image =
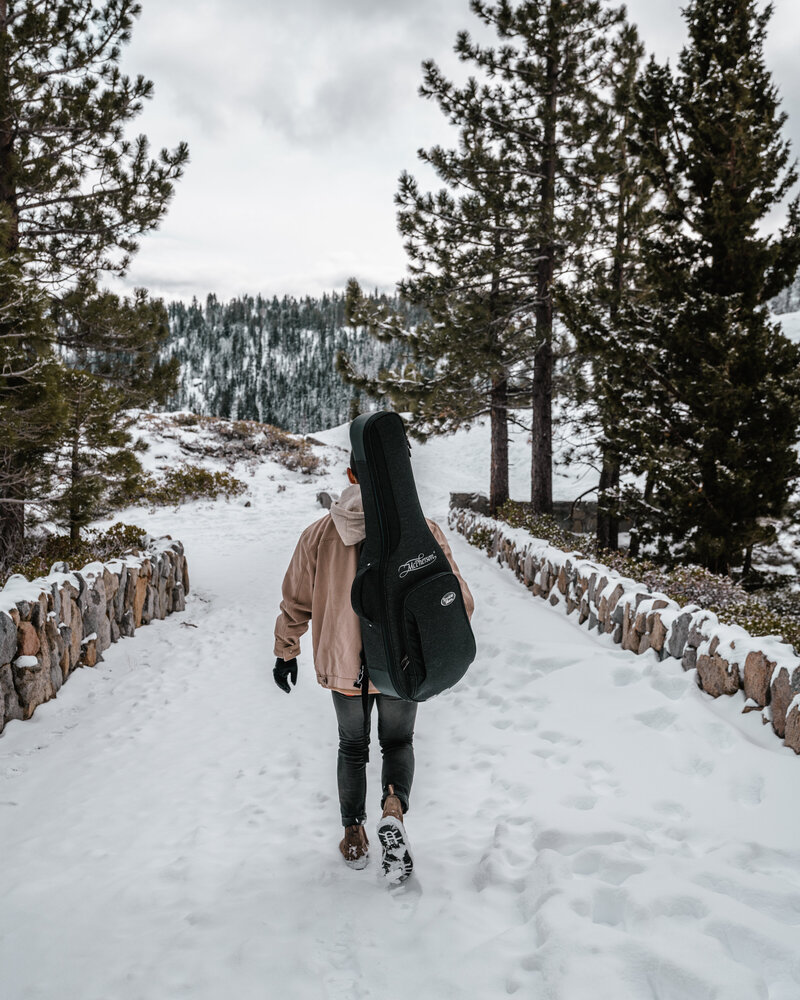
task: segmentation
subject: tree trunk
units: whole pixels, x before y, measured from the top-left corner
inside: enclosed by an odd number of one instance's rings
[[[505,320],[498,317],[501,277],[497,267],[493,267],[488,306],[487,332],[488,336],[488,356],[492,359],[490,401],[491,457],[490,480],[490,511],[493,517],[509,498],[508,440],[508,374],[503,362],[502,333],[505,328]],[[503,250],[499,236],[501,220],[495,211],[494,219],[495,225],[494,250],[496,261],[502,260]]]
[[[603,550],[618,551],[619,520],[616,510],[617,494],[620,475],[620,468],[618,460],[610,454],[608,449],[604,448],[599,487],[596,536],[598,547]]]
[[[552,344],[549,336],[543,334],[545,339],[541,342],[535,354],[534,361],[532,416],[531,502],[533,513],[543,514],[552,513],[552,371],[553,361]],[[537,318],[537,332],[542,333],[540,324]]]
[[[13,120],[9,87],[9,45],[7,21],[7,0],[0,0],[0,257],[6,259],[16,254],[19,245],[17,196],[15,174]],[[0,504],[0,564],[7,566],[21,555],[23,549],[25,516],[24,505],[24,472],[16,455],[8,453],[0,473],[0,495],[18,502]],[[0,377],[0,393],[10,388],[7,378]],[[0,316],[4,313],[5,302],[0,301]],[[0,426],[0,437],[4,430]]]
[[[19,216],[14,141],[14,125],[11,101],[9,74],[9,42],[7,22],[7,0],[0,0],[0,252],[4,257],[15,255],[19,247]]]
[[[508,389],[507,377],[503,375],[492,379],[491,400],[491,465],[490,488],[490,513],[496,516],[497,510],[509,499],[508,442],[508,403],[507,399]]]
[[[640,551],[640,543],[641,541],[638,529],[635,524],[630,533],[630,543],[628,555],[632,558],[638,558]],[[644,498],[646,504],[651,500],[655,479],[653,471],[648,471],[645,484],[644,493]]]
[[[24,505],[20,502],[0,503],[0,567],[6,570],[22,556],[24,537]],[[6,479],[4,475],[0,474],[0,491],[5,497],[14,498],[15,490],[14,485]]]
[[[545,98],[541,177],[540,219],[542,238],[539,254],[537,281],[537,303],[535,321],[537,348],[534,358],[532,406],[531,504],[534,514],[552,514],[552,387],[553,359],[552,338],[553,316],[552,286],[554,273],[555,243],[554,239],[556,162],[558,57],[559,53],[557,19],[558,0],[551,0],[550,8],[548,49],[546,65],[547,90]]]
[[[81,477],[80,452],[80,432],[76,430],[73,437],[71,453],[70,482],[69,524],[71,545],[77,544],[80,540],[80,531],[81,527],[80,520],[81,509],[76,488]]]

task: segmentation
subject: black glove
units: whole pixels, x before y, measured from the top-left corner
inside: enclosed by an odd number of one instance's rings
[[[277,658],[273,672],[273,676],[276,684],[285,692],[291,693],[291,689],[288,682],[288,678],[291,677],[292,685],[296,685],[298,668],[296,658],[284,661],[283,659]]]

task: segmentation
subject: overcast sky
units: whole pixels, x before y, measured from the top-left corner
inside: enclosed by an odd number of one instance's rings
[[[356,275],[365,287],[391,288],[405,272],[405,256],[396,230],[393,198],[401,170],[408,169],[434,187],[436,179],[421,170],[415,150],[454,138],[434,104],[418,97],[422,59],[431,58],[459,77],[466,72],[451,53],[458,29],[481,30],[466,0],[191,0],[142,0],[143,10],[123,59],[123,69],[152,78],[156,94],[136,123],[157,149],[184,139],[190,144],[190,162],[159,231],[145,238],[122,289],[140,285],[169,300],[214,292],[222,298],[244,293],[303,295],[342,288],[348,277]],[[767,59],[790,115],[787,128],[796,154],[800,151],[800,16],[797,0],[775,0]],[[628,0],[629,18],[638,24],[647,49],[661,59],[674,58],[686,38],[677,0]]]

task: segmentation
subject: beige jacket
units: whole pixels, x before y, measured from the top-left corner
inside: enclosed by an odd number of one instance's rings
[[[347,486],[339,500],[332,504],[330,512],[304,530],[300,537],[283,581],[281,608],[275,627],[275,655],[287,661],[300,653],[299,641],[311,619],[313,656],[318,682],[324,687],[353,695],[360,670],[361,635],[359,619],[351,608],[350,593],[358,562],[358,544],[366,537],[360,486]],[[471,616],[474,609],[473,598],[455,563],[449,546],[440,528],[431,520],[428,524],[459,580],[467,612]]]

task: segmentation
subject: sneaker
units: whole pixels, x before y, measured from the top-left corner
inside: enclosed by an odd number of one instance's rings
[[[340,851],[348,867],[358,870],[365,868],[368,862],[369,844],[365,829],[362,823],[345,827],[345,835],[339,846]]]
[[[413,868],[413,857],[410,851],[406,833],[402,820],[402,808],[391,784],[388,789],[390,793],[385,802],[383,815],[377,826],[377,835],[382,847],[382,863],[383,873],[387,880],[396,884],[404,882],[411,875]]]

